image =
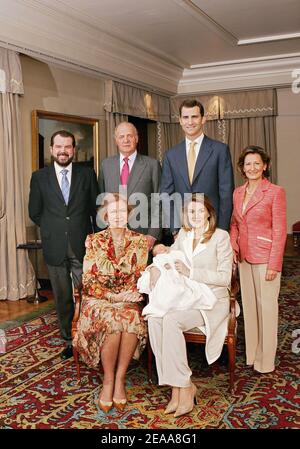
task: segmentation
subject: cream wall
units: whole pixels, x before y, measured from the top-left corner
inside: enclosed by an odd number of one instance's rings
[[[23,55],[21,55],[21,61],[25,95],[21,99],[21,113],[24,143],[24,197],[26,216],[26,226],[33,225],[28,216],[28,199],[30,178],[32,173],[31,116],[31,112],[36,109],[61,113],[91,117],[99,120],[100,159],[105,151],[105,130],[104,111],[103,107],[104,101],[104,81],[99,79],[44,63]]]
[[[277,138],[278,162],[278,184],[282,186],[286,189],[287,199],[287,215],[288,233],[292,233],[292,224],[300,220],[300,93],[296,94],[292,92],[291,88],[283,88],[277,90],[278,96]]]

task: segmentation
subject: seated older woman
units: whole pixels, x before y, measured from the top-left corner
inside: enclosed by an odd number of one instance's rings
[[[141,307],[139,303],[143,298],[138,292],[136,286],[140,273],[146,267],[148,255],[148,248],[146,236],[127,229],[128,207],[126,200],[116,193],[105,196],[104,206],[100,211],[108,224],[107,229],[87,237],[86,242],[86,253],[83,264],[83,298],[81,312],[75,337],[73,343],[87,365],[94,368],[99,364],[100,358],[104,372],[103,385],[97,402],[101,410],[107,413],[113,406],[120,410],[124,410],[126,402],[125,377],[127,369],[132,357],[138,358],[145,346],[147,333],[147,328],[141,313]]]
[[[233,256],[229,235],[226,231],[216,228],[216,216],[213,206],[205,195],[194,193],[185,206],[183,212],[183,225],[171,249],[182,251],[186,259],[186,263],[179,259],[174,264],[176,270],[188,280],[198,283],[204,295],[203,285],[208,287],[216,300],[211,302],[211,308],[203,307],[203,297],[195,298],[192,307],[189,289],[189,282],[186,283],[186,293],[183,292],[179,310],[170,310],[165,313],[154,316],[153,311],[148,317],[149,335],[151,346],[155,356],[159,382],[160,385],[170,385],[172,389],[172,397],[164,413],[175,412],[174,417],[189,413],[193,408],[197,389],[191,381],[192,373],[188,364],[185,339],[182,333],[198,326],[206,335],[206,346],[205,351],[208,363],[212,363],[220,356],[227,331],[229,303],[229,288],[231,279]],[[160,278],[160,273],[154,265],[149,275],[158,282]],[[167,299],[169,289],[165,288],[164,294],[160,299],[163,309],[163,302]],[[183,303],[186,296],[187,308],[185,308]]]

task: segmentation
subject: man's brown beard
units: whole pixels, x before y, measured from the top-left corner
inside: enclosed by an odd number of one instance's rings
[[[63,163],[59,162],[57,157],[52,156],[53,159],[59,166],[64,167],[68,166],[73,160],[74,156],[69,157],[69,159],[65,162]]]

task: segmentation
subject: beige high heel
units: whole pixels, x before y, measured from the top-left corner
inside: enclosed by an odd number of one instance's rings
[[[119,411],[123,411],[125,408],[127,403],[127,399],[126,398],[124,399],[119,399],[113,398],[113,403],[114,407],[118,409]]]
[[[197,388],[193,383],[191,384],[193,395],[193,397],[191,403],[187,404],[179,405],[176,410],[174,416],[176,418],[183,415],[190,413],[193,409],[195,404],[196,406],[197,404]]]
[[[168,404],[164,412],[165,415],[175,412],[178,406],[179,400],[179,387],[172,387],[172,392],[171,399]]]
[[[95,401],[95,404],[98,405],[101,410],[105,413],[107,413],[112,409],[113,403],[112,401],[103,401],[99,399]]]
[[[165,410],[164,409],[164,414],[166,415],[172,413],[176,411],[178,406],[178,402],[172,402],[172,399],[168,404]]]

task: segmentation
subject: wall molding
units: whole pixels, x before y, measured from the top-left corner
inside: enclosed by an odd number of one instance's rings
[[[141,86],[152,91],[168,95],[255,88],[275,86],[292,85],[292,70],[300,67],[300,53],[278,55],[266,57],[197,65],[184,69],[178,64],[168,61],[164,57],[135,45],[110,34],[94,23],[88,24],[85,17],[79,20],[74,9],[73,15],[55,13],[55,5],[61,3],[57,0],[53,0],[54,6],[39,0],[2,0],[0,21],[0,45],[10,48],[42,61],[103,78],[111,78]],[[189,0],[173,0],[202,23],[214,28],[224,40],[234,42],[235,37],[217,24]]]
[[[300,53],[292,54],[281,55],[263,58],[249,59],[211,64],[197,65],[183,71],[183,75],[178,86],[178,93],[181,94],[201,92],[222,91],[241,89],[265,87],[291,85],[293,80],[292,73],[294,69],[300,68]]]
[[[237,45],[246,45],[253,44],[270,42],[286,40],[299,38],[300,36],[300,32],[297,32],[293,33],[288,33],[276,35],[270,35],[253,38],[246,39],[242,39],[238,40]]]

